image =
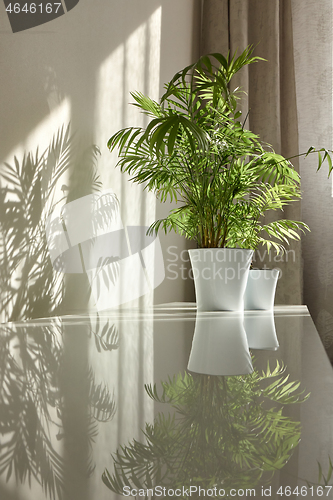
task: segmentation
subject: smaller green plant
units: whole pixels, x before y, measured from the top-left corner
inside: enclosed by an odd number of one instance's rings
[[[318,481],[319,485],[322,481],[323,482],[325,486],[329,485],[329,481],[331,480],[333,470],[333,466],[332,461],[330,455],[328,458],[329,465],[328,466],[328,470],[326,476],[325,475],[323,472],[322,467],[320,463],[318,463],[319,474]]]
[[[132,181],[144,185],[146,189],[154,191],[162,202],[175,200],[180,206],[170,212],[168,216],[153,223],[149,230],[158,231],[161,227],[166,232],[173,230],[197,242],[199,247],[235,247],[255,249],[261,244],[269,248],[274,247],[279,253],[290,240],[300,240],[300,233],[310,229],[302,222],[282,218],[275,222],[265,223],[263,216],[270,211],[283,211],[284,207],[294,201],[301,198],[300,178],[289,160],[274,152],[269,144],[262,143],[257,135],[244,128],[237,105],[241,95],[240,89],[231,90],[233,76],[245,66],[263,60],[252,55],[253,47],[248,47],[240,56],[216,54],[201,57],[198,62],[179,71],[165,87],[165,92],[158,103],[139,92],[133,92],[134,104],[151,119],[145,128],[126,128],[119,131],[110,138],[108,145],[110,150],[118,149],[119,160],[117,164],[123,172],[130,174]],[[310,148],[304,156],[318,151],[319,158],[318,168],[327,159],[331,172],[332,166],[329,151]]]
[[[255,486],[259,480],[268,480],[273,473],[285,465],[300,440],[300,424],[283,415],[283,406],[303,402],[309,397],[299,390],[300,382],[290,382],[284,367],[278,363],[273,371],[268,365],[266,372],[260,373],[256,371],[246,376],[220,377],[185,373],[162,383],[163,393],[159,395],[155,386],[145,386],[148,396],[155,401],[170,404],[174,411],[172,415],[158,414],[153,424],[147,423],[143,432],[145,440],[144,444],[135,440],[126,446],[121,446],[113,456],[114,466],[113,474],[105,470],[102,478],[107,487],[117,494],[123,494],[123,487],[146,490],[158,486],[181,490],[184,485],[218,489],[223,488],[227,494],[231,488],[249,488]]]

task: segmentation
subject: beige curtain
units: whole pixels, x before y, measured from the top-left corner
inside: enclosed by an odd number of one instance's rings
[[[292,0],[292,14],[294,42],[296,89],[299,135],[299,150],[303,151],[311,145],[332,149],[332,44],[333,36],[332,23],[333,5],[332,0],[322,0],[318,2],[307,0]],[[304,302],[309,308],[318,330],[333,362],[333,216],[332,177],[327,179],[327,165],[316,174],[316,158],[312,157],[300,162],[303,194],[302,205],[302,219],[311,227],[311,232],[303,239],[302,252],[304,263]]]
[[[240,77],[238,82],[248,93],[242,108],[244,116],[249,110],[249,117],[245,125],[274,147],[275,151],[287,157],[306,151],[310,146],[332,148],[332,0],[322,0],[318,3],[313,0],[203,0],[202,42],[201,49],[202,54],[214,52],[241,52],[249,44],[256,45],[255,54],[268,60],[250,66]],[[332,180],[327,178],[327,167],[316,174],[317,158],[313,157],[292,162],[301,175],[303,195],[302,202],[295,203],[285,210],[283,217],[306,222],[311,227],[311,233],[303,237],[302,245],[298,242],[290,246],[281,263],[273,254],[261,263],[262,253],[256,256],[258,268],[267,265],[281,268],[282,274],[277,291],[277,303],[292,304],[305,303],[308,307],[326,347],[333,352],[333,213]]]

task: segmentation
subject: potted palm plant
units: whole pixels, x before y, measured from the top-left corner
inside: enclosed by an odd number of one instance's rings
[[[144,184],[146,189],[154,191],[162,202],[172,200],[180,204],[164,218],[151,224],[150,231],[158,231],[161,227],[166,232],[173,230],[196,242],[198,248],[189,251],[195,282],[198,310],[239,310],[243,308],[243,297],[253,251],[261,244],[266,245],[268,252],[273,246],[279,253],[290,239],[300,239],[300,233],[309,228],[302,222],[283,219],[265,224],[262,217],[270,210],[283,210],[284,206],[301,197],[299,176],[288,159],[274,152],[270,145],[262,143],[257,135],[244,128],[237,105],[241,95],[241,89],[231,90],[231,82],[235,74],[248,64],[257,63],[261,58],[252,56],[253,48],[249,46],[242,54],[225,57],[219,53],[201,57],[199,61],[177,73],[167,85],[161,99],[157,102],[138,92],[133,92],[134,104],[151,119],[145,128],[126,128],[119,131],[110,138],[108,145],[110,150],[118,149],[119,160],[117,164],[121,170],[130,174],[133,182]],[[311,147],[307,154],[315,150]]]

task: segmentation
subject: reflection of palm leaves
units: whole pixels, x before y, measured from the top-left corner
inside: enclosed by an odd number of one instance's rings
[[[56,452],[40,421],[37,409],[31,400],[25,402],[21,409],[20,419],[12,429],[12,437],[5,444],[0,446],[0,464],[1,468],[0,473],[7,471],[7,481],[14,472],[16,481],[22,482],[26,480],[30,481],[33,476],[41,485],[46,494],[53,498],[61,498],[63,489],[64,465],[62,457]],[[32,434],[33,425],[35,425],[35,432]]]
[[[66,464],[63,457],[54,449],[53,439],[60,440],[65,437],[63,424],[67,414],[59,384],[63,364],[62,325],[54,323],[51,327],[36,326],[33,330],[18,326],[16,330],[2,326],[0,339],[0,432],[2,436],[0,447],[0,474],[5,474],[8,481],[13,474],[18,482],[35,480],[42,486],[46,495],[53,499],[62,497]],[[95,440],[98,430],[98,423],[111,420],[115,412],[115,403],[106,386],[96,383],[92,369],[87,369],[89,411],[87,415],[87,433],[81,438],[86,440],[87,457],[86,474],[90,475],[94,469],[91,444]]]
[[[61,492],[63,488],[64,467],[63,460],[52,445],[47,423],[50,419],[48,403],[48,394],[54,393],[54,389],[49,390],[50,378],[50,369],[54,361],[53,354],[58,359],[59,351],[59,345],[54,342],[49,342],[47,329],[40,331],[39,339],[27,338],[24,332],[14,333],[7,329],[8,337],[2,336],[0,353],[1,361],[1,387],[0,400],[1,416],[0,431],[4,437],[0,446],[0,474],[6,473],[7,481],[13,473],[17,481],[31,480],[33,476],[41,485],[46,494],[53,498],[61,498]],[[14,343],[15,348],[20,350],[20,361],[15,360],[11,352],[11,347]],[[38,347],[38,341],[43,347],[45,357],[42,361]]]
[[[97,316],[98,320],[96,326],[96,331],[91,330],[94,336],[97,350],[100,352],[103,350],[106,351],[110,351],[116,349],[118,349],[119,345],[119,334],[118,330],[114,324],[110,324],[109,320],[102,326],[100,322],[99,316]],[[101,325],[102,328],[100,332]]]
[[[111,420],[114,416],[116,410],[116,406],[114,401],[107,387],[101,383],[97,385],[94,379],[93,373],[90,369],[89,374],[90,387],[89,390],[89,400],[91,408],[91,415],[93,419],[99,422],[106,422]]]
[[[255,371],[251,375],[239,377],[224,377],[180,375],[163,384],[163,395],[159,396],[155,387],[147,386],[146,391],[151,398],[160,402],[171,403],[176,412],[174,417],[158,414],[153,425],[146,424],[144,435],[147,443],[142,443],[135,440],[127,446],[122,446],[114,456],[114,473],[104,472],[103,481],[113,491],[121,495],[124,486],[139,489],[152,488],[154,484],[176,489],[188,484],[209,488],[224,488],[227,493],[233,488],[254,487],[263,475],[264,471],[274,471],[284,466],[300,439],[300,424],[282,415],[282,409],[268,408],[263,404],[264,400],[284,404],[300,402],[307,398],[297,391],[300,383],[288,381],[288,377],[281,376],[285,368],[278,365],[272,373],[268,367],[267,372],[261,375]],[[275,379],[271,384],[264,383],[271,378]]]
[[[96,280],[96,284],[97,298],[99,298],[101,291],[101,279],[108,290],[111,284],[115,285],[117,280],[119,276],[120,270],[119,258],[107,257],[100,257],[98,261],[96,270],[94,278]]]

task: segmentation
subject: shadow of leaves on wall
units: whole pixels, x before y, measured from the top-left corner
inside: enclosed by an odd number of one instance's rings
[[[127,445],[121,446],[113,456],[114,473],[105,470],[102,479],[108,488],[118,494],[123,494],[125,485],[128,489],[147,490],[157,485],[172,489],[173,493],[167,498],[177,498],[176,489],[183,491],[181,498],[190,498],[182,487],[213,488],[222,489],[227,497],[232,488],[253,488],[260,480],[264,484],[270,481],[275,471],[284,467],[299,443],[300,437],[300,423],[289,418],[283,414],[283,406],[302,402],[309,398],[299,388],[299,382],[289,382],[284,367],[278,363],[273,371],[269,367],[261,374],[256,370],[251,374],[244,376],[215,376],[192,374],[179,375],[162,383],[163,393],[159,395],[155,386],[145,386],[148,396],[157,402],[170,404],[175,411],[173,415],[158,414],[153,424],[147,423],[143,432],[145,439],[144,443],[134,440]]]
[[[99,152],[97,146],[83,147],[70,132],[70,126],[63,127],[56,133],[47,149],[41,155],[38,150],[34,153],[26,153],[21,161],[14,157],[13,164],[5,163],[0,172],[0,285],[1,294],[0,312],[4,321],[13,321],[60,314],[64,295],[64,275],[54,271],[49,255],[45,232],[45,222],[56,206],[98,190],[101,186],[97,172],[97,159]]]

